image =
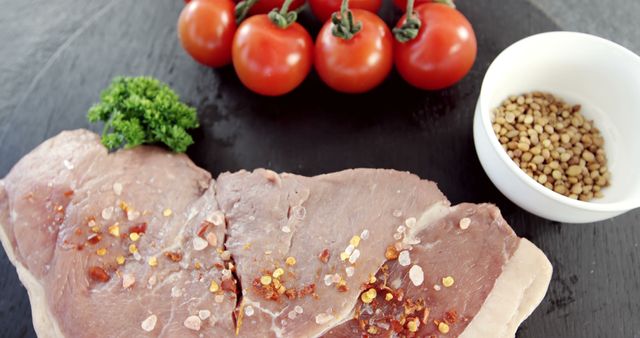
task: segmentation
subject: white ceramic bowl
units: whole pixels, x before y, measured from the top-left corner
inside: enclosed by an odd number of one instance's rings
[[[592,222],[610,218],[640,206],[640,57],[621,46],[612,42],[592,35],[570,32],[550,32],[536,35],[520,40],[503,51],[492,63],[484,78],[474,117],[474,140],[477,153],[484,170],[498,189],[512,201],[529,212],[554,221],[573,223]],[[593,119],[604,137],[609,170],[611,174],[611,185],[603,190],[604,197],[587,202],[574,200],[556,193],[539,184],[520,169],[508,156],[493,132],[491,111],[509,96],[537,90],[549,92],[564,99],[570,103],[583,105],[582,112],[587,119]]]

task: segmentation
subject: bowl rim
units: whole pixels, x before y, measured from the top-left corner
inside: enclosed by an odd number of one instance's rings
[[[635,208],[640,207],[640,202],[630,198],[619,201],[606,203],[598,203],[575,200],[555,192],[540,184],[531,177],[530,177],[509,158],[507,152],[503,149],[494,132],[490,117],[491,113],[491,108],[486,111],[483,108],[483,101],[487,95],[485,90],[491,77],[492,73],[505,56],[514,50],[533,40],[561,37],[565,39],[578,39],[588,43],[598,43],[621,52],[628,57],[635,60],[640,67],[640,57],[628,49],[614,42],[591,34],[568,31],[552,31],[537,34],[526,37],[513,43],[499,54],[492,62],[487,70],[483,79],[480,91],[476,113],[480,113],[484,132],[489,139],[492,147],[498,154],[498,156],[502,161],[521,181],[546,197],[558,202],[572,207],[590,211],[627,211]]]

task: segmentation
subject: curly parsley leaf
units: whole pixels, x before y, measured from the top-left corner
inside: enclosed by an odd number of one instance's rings
[[[195,109],[181,102],[178,95],[165,84],[156,79],[149,77],[117,77],[106,90],[101,93],[101,102],[93,106],[88,112],[88,119],[91,123],[101,121],[105,123],[101,141],[108,149],[113,150],[123,147],[130,148],[143,144],[163,143],[175,152],[185,152],[188,146],[193,144],[193,140],[186,130],[196,128],[199,124]]]

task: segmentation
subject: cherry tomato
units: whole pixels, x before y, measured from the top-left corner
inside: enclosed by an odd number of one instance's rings
[[[234,38],[232,52],[233,64],[237,74],[244,85],[256,93],[269,96],[276,96],[285,94],[296,88],[305,78],[310,71],[313,62],[313,42],[308,32],[299,23],[294,23],[286,28],[280,28],[270,21],[267,15],[262,14],[250,17],[242,22]]]
[[[320,78],[328,85],[335,90],[348,93],[358,93],[365,92],[377,86],[387,77],[393,65],[392,56],[393,41],[391,32],[384,22],[377,15],[365,10],[353,9],[352,12],[356,22],[361,21],[362,28],[350,41],[332,35],[333,22],[327,21],[323,26],[316,40],[315,55],[315,65]]]
[[[192,0],[183,8],[178,21],[178,36],[184,49],[197,61],[205,65],[213,67],[219,67],[231,63],[231,47],[234,34],[236,30],[235,13],[235,6],[232,0],[218,0],[214,1],[206,0]]]
[[[409,83],[418,88],[429,90],[441,89],[452,85],[461,80],[469,71],[473,65],[477,52],[477,44],[475,35],[472,27],[468,20],[457,10],[446,5],[434,3],[418,6],[415,11],[422,23],[416,38],[402,44],[394,39],[394,56],[396,67],[401,76]],[[401,26],[405,19],[404,15],[396,26]]]
[[[407,10],[406,9],[407,4],[407,0],[393,0],[393,2],[397,8],[401,9],[403,11]],[[414,0],[414,8],[422,4],[429,3],[433,2],[433,0]]]
[[[324,22],[331,18],[332,14],[340,10],[342,0],[309,0],[309,5],[313,13],[320,21]],[[363,9],[375,13],[378,11],[381,6],[382,0],[349,0],[349,9]]]
[[[275,8],[280,8],[284,2],[284,0],[258,0],[251,8],[249,11],[249,15],[262,14],[266,14]],[[304,4],[305,0],[294,0],[290,6],[289,5],[289,10],[294,10],[300,7]],[[240,0],[236,0],[236,3],[241,1]]]

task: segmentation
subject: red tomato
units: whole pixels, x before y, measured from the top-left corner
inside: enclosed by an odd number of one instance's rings
[[[305,78],[310,71],[313,59],[313,42],[308,32],[299,24],[295,23],[284,29],[280,28],[271,22],[267,15],[262,14],[250,17],[242,22],[234,38],[232,52],[233,64],[237,74],[244,85],[256,93],[269,96],[276,96],[285,94],[296,88]]]
[[[190,1],[183,9],[178,20],[178,36],[184,49],[197,61],[205,65],[213,67],[219,67],[230,63],[231,59],[231,46],[236,29],[235,16],[235,7],[233,1],[229,0],[219,0],[215,1],[201,0]]]
[[[405,12],[407,4],[407,0],[393,0],[395,6]],[[432,3],[434,1],[432,0],[414,0],[414,8],[422,4],[428,3]]]
[[[309,5],[313,13],[320,21],[324,22],[331,18],[332,14],[340,10],[342,0],[309,0]],[[363,9],[375,13],[378,11],[381,6],[382,0],[351,0],[349,3],[349,9]]]
[[[248,12],[252,15],[259,14],[264,14],[268,13],[275,8],[280,8],[284,2],[284,0],[258,0],[251,8]],[[294,10],[300,7],[304,4],[305,0],[294,0],[290,6],[288,10]],[[237,3],[241,1],[236,0]]]
[[[365,10],[353,9],[354,20],[362,22],[362,28],[350,41],[332,35],[333,22],[327,21],[323,26],[316,40],[315,55],[315,65],[320,78],[328,85],[335,90],[348,93],[360,93],[365,92],[377,86],[387,77],[393,65],[392,56],[393,39],[390,30],[382,20],[377,15]]]
[[[430,3],[419,6],[415,10],[422,23],[416,38],[405,43],[394,40],[394,56],[396,67],[401,76],[409,83],[418,88],[429,90],[441,89],[452,85],[461,80],[469,71],[473,65],[477,52],[477,44],[475,35],[472,27],[468,20],[458,11],[446,5],[434,3]],[[403,15],[397,26],[401,26],[405,19]]]

